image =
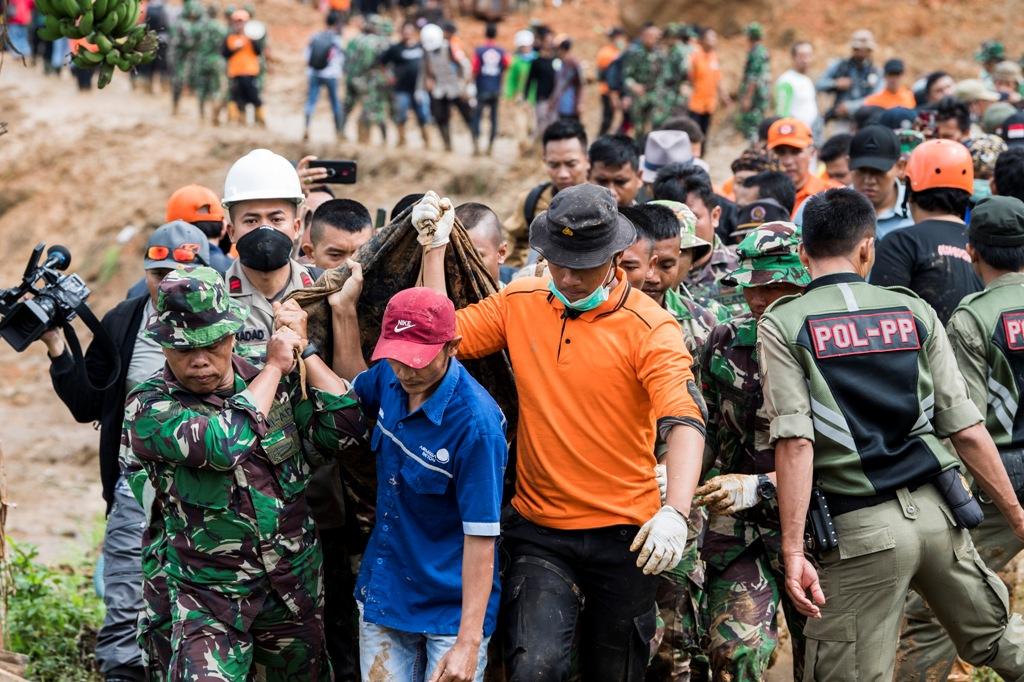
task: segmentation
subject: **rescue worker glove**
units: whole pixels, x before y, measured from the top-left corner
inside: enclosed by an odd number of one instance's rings
[[[685,517],[671,505],[664,505],[654,516],[643,525],[630,546],[630,551],[640,551],[636,564],[647,575],[655,575],[676,567],[682,558],[688,535],[688,529]]]
[[[454,223],[454,208],[451,201],[447,197],[441,198],[433,191],[428,191],[421,200],[414,205],[411,216],[412,223],[418,234],[417,240],[422,245],[432,249],[444,247],[449,242]]]
[[[667,500],[667,486],[668,482],[667,473],[667,468],[665,464],[656,464],[654,468],[655,476],[659,491],[660,504],[664,505]]]
[[[695,490],[695,494],[699,499],[697,503],[708,507],[712,513],[727,515],[751,508],[757,504],[759,500],[757,475],[729,474],[714,477]]]

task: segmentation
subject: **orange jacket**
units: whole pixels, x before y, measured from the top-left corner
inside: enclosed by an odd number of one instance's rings
[[[227,74],[229,78],[244,76],[258,76],[260,72],[259,53],[258,49],[252,40],[245,35],[232,33],[227,36],[225,43],[227,58]]]

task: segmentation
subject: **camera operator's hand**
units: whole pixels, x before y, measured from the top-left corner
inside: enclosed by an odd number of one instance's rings
[[[274,302],[273,307],[275,316],[274,325],[275,330],[286,327],[291,329],[304,340],[308,339],[307,326],[307,314],[296,301],[290,300],[283,303]]]
[[[50,358],[56,358],[61,356],[65,350],[65,343],[63,335],[60,329],[56,328],[47,331],[42,334],[41,339],[47,347],[47,351]]]

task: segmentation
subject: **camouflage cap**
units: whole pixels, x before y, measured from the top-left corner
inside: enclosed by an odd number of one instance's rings
[[[1005,47],[1000,41],[994,40],[989,40],[983,42],[975,56],[976,61],[984,63],[1001,61],[1006,58]]]
[[[696,235],[697,218],[691,209],[683,203],[669,200],[657,200],[649,202],[650,204],[664,206],[672,210],[675,214],[680,226],[680,250],[694,249],[694,260],[698,261],[711,251],[713,245]]]
[[[147,325],[144,334],[164,347],[182,350],[209,346],[234,333],[242,326],[248,314],[248,308],[232,299],[220,274],[211,268],[204,267],[184,268],[172,271],[160,283],[156,304],[156,314]]]
[[[1006,143],[999,135],[989,134],[983,134],[969,139],[966,144],[971,153],[976,178],[990,178],[994,172],[995,163],[1001,153],[1009,149]]]
[[[797,250],[800,242],[799,228],[791,222],[775,221],[762,224],[747,235],[737,247],[737,254],[741,260],[740,267],[727,275],[722,281],[726,285],[735,286],[740,289],[778,283],[788,283],[805,288],[811,281],[810,275],[800,261]]]
[[[748,38],[754,40],[760,40],[763,38],[764,32],[763,26],[758,22],[751,22],[746,26],[745,31]]]

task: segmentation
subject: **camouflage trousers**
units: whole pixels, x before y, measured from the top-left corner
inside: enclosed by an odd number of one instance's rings
[[[901,633],[897,658],[896,680],[903,682],[928,682],[948,679],[957,656],[954,644],[929,607],[918,593],[912,591],[908,596],[905,612],[905,623]],[[1013,533],[1005,519],[994,505],[982,502],[985,519],[971,533],[977,552],[988,568],[995,572],[1001,571],[1014,557],[1024,549],[1024,543]]]
[[[360,119],[365,124],[375,126],[384,126],[390,117],[390,102],[387,82],[383,74],[373,74],[369,79]]]
[[[680,565],[660,577],[657,591],[658,627],[651,643],[652,659],[647,676],[648,680],[679,682],[708,679],[707,636],[707,623],[703,619],[702,603],[704,596],[705,568],[699,554],[699,543],[706,521],[706,510],[702,507],[694,506],[689,517],[691,531]]]
[[[655,101],[651,111],[651,124],[654,130],[658,128],[671,118],[681,113],[685,113],[685,108],[686,102],[677,89],[659,89],[656,93]]]
[[[322,612],[316,612],[296,615],[279,595],[268,586],[247,599],[263,602],[259,613],[248,628],[240,630],[218,618],[202,600],[195,588],[184,588],[169,580],[169,592],[172,608],[171,658],[168,679],[172,682],[246,682],[259,674],[268,682],[330,682],[333,678],[325,647]]]
[[[710,634],[710,663],[713,679],[740,682],[755,682],[762,679],[774,657],[778,642],[777,612],[781,601],[793,644],[794,679],[802,679],[804,650],[803,625],[805,618],[798,614],[784,594],[784,576],[777,555],[769,553],[762,542],[756,542],[723,569],[708,567],[706,582],[706,605]]]
[[[756,103],[749,110],[738,112],[736,120],[736,128],[744,139],[748,141],[756,141],[758,134],[758,128],[765,117],[767,113],[767,103]]]
[[[223,64],[216,64],[211,68],[197,68],[190,75],[188,84],[196,96],[201,101],[205,101],[216,100],[222,89],[223,73]]]

